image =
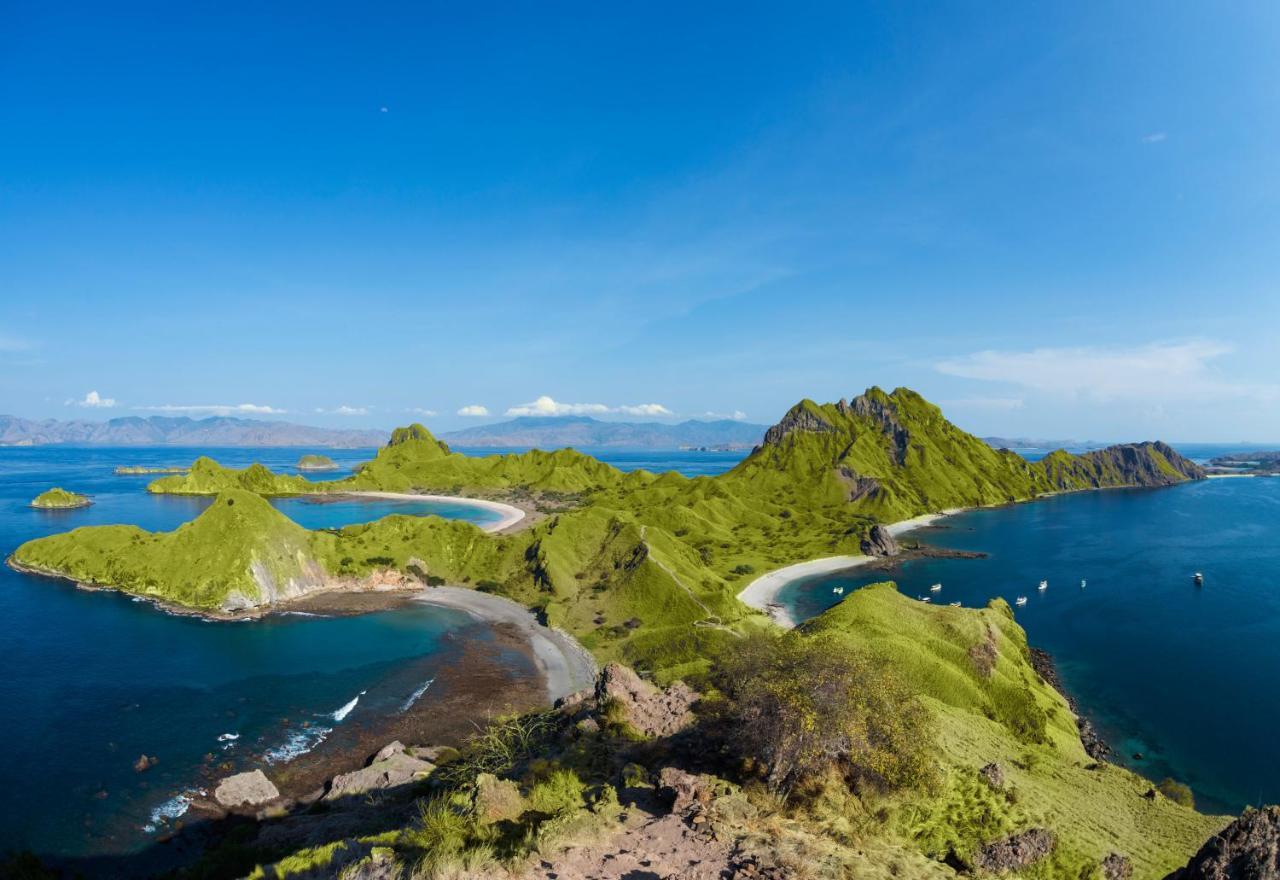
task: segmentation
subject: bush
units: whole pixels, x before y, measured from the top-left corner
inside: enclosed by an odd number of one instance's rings
[[[781,636],[760,633],[741,642],[717,673],[717,684],[727,699],[725,705],[729,730],[741,757],[760,763],[770,789],[785,796],[797,786],[837,768],[855,785],[870,784],[880,789],[928,786],[936,779],[936,766],[930,755],[934,740],[933,720],[929,713],[885,665],[850,651],[838,638],[794,632]]]
[[[1188,808],[1194,808],[1195,804],[1192,790],[1185,784],[1168,777],[1157,784],[1157,790],[1168,799]]]

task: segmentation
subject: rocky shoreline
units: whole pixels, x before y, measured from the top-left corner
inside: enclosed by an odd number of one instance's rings
[[[1063,684],[1051,655],[1042,649],[1031,647],[1029,651],[1032,666],[1041,677],[1065,699],[1077,719],[1081,741],[1087,754],[1097,761],[1108,761],[1114,752],[1101,737],[1088,717],[1083,714],[1077,701],[1067,690]]]

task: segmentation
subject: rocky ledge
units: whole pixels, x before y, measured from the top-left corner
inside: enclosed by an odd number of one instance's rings
[[[1280,880],[1280,806],[1271,806],[1261,810],[1248,810],[1205,844],[1183,868],[1169,875],[1165,880]]]

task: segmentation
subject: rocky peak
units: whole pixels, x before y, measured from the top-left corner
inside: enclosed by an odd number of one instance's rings
[[[806,400],[792,407],[778,423],[768,429],[764,438],[764,445],[779,445],[786,436],[796,431],[815,432],[833,432],[835,427],[822,418],[817,406]]]
[[[910,442],[910,433],[898,418],[898,412],[890,397],[877,388],[872,388],[852,401],[850,408],[853,414],[878,426],[881,432],[889,438],[894,448],[894,457],[897,464],[904,465],[907,450]]]

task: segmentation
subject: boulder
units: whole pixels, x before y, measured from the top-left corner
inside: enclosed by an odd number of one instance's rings
[[[1168,880],[1280,880],[1280,806],[1271,806],[1260,810],[1248,810],[1207,842],[1191,859],[1185,867],[1169,876]]]
[[[978,851],[976,863],[979,868],[991,872],[998,872],[1021,869],[1037,862],[1050,853],[1056,844],[1056,837],[1051,831],[1040,828],[1033,828],[987,844]]]
[[[1104,858],[1101,863],[1104,880],[1131,880],[1133,872],[1132,865],[1126,856],[1113,852]]]
[[[222,807],[234,807],[244,805],[256,806],[278,798],[281,794],[276,787],[259,768],[227,777],[220,781],[214,792],[215,799]]]
[[[492,774],[482,773],[476,777],[473,799],[473,809],[478,819],[484,824],[491,824],[496,822],[518,818],[524,811],[523,799],[515,782],[508,780],[501,780]]]
[[[874,525],[861,543],[862,553],[869,556],[884,557],[896,556],[900,551],[895,539],[888,529],[880,525]]]
[[[678,815],[684,815],[694,809],[704,807],[711,799],[713,793],[708,780],[703,776],[692,774],[675,767],[665,767],[658,774],[658,791],[660,795],[671,802],[671,812]]]
[[[687,726],[692,720],[692,707],[701,696],[681,681],[662,691],[642,679],[633,670],[616,663],[610,663],[603,669],[597,681],[596,696],[598,703],[603,704],[608,701],[620,707],[628,723],[642,734],[649,737],[668,736]]]
[[[1005,775],[1002,766],[998,763],[991,762],[985,765],[979,771],[980,777],[992,788],[998,790],[1003,789],[1005,784]]]
[[[405,747],[397,741],[381,749],[368,766],[355,771],[334,776],[323,799],[331,801],[343,797],[396,787],[428,777],[436,765],[406,752]]]

